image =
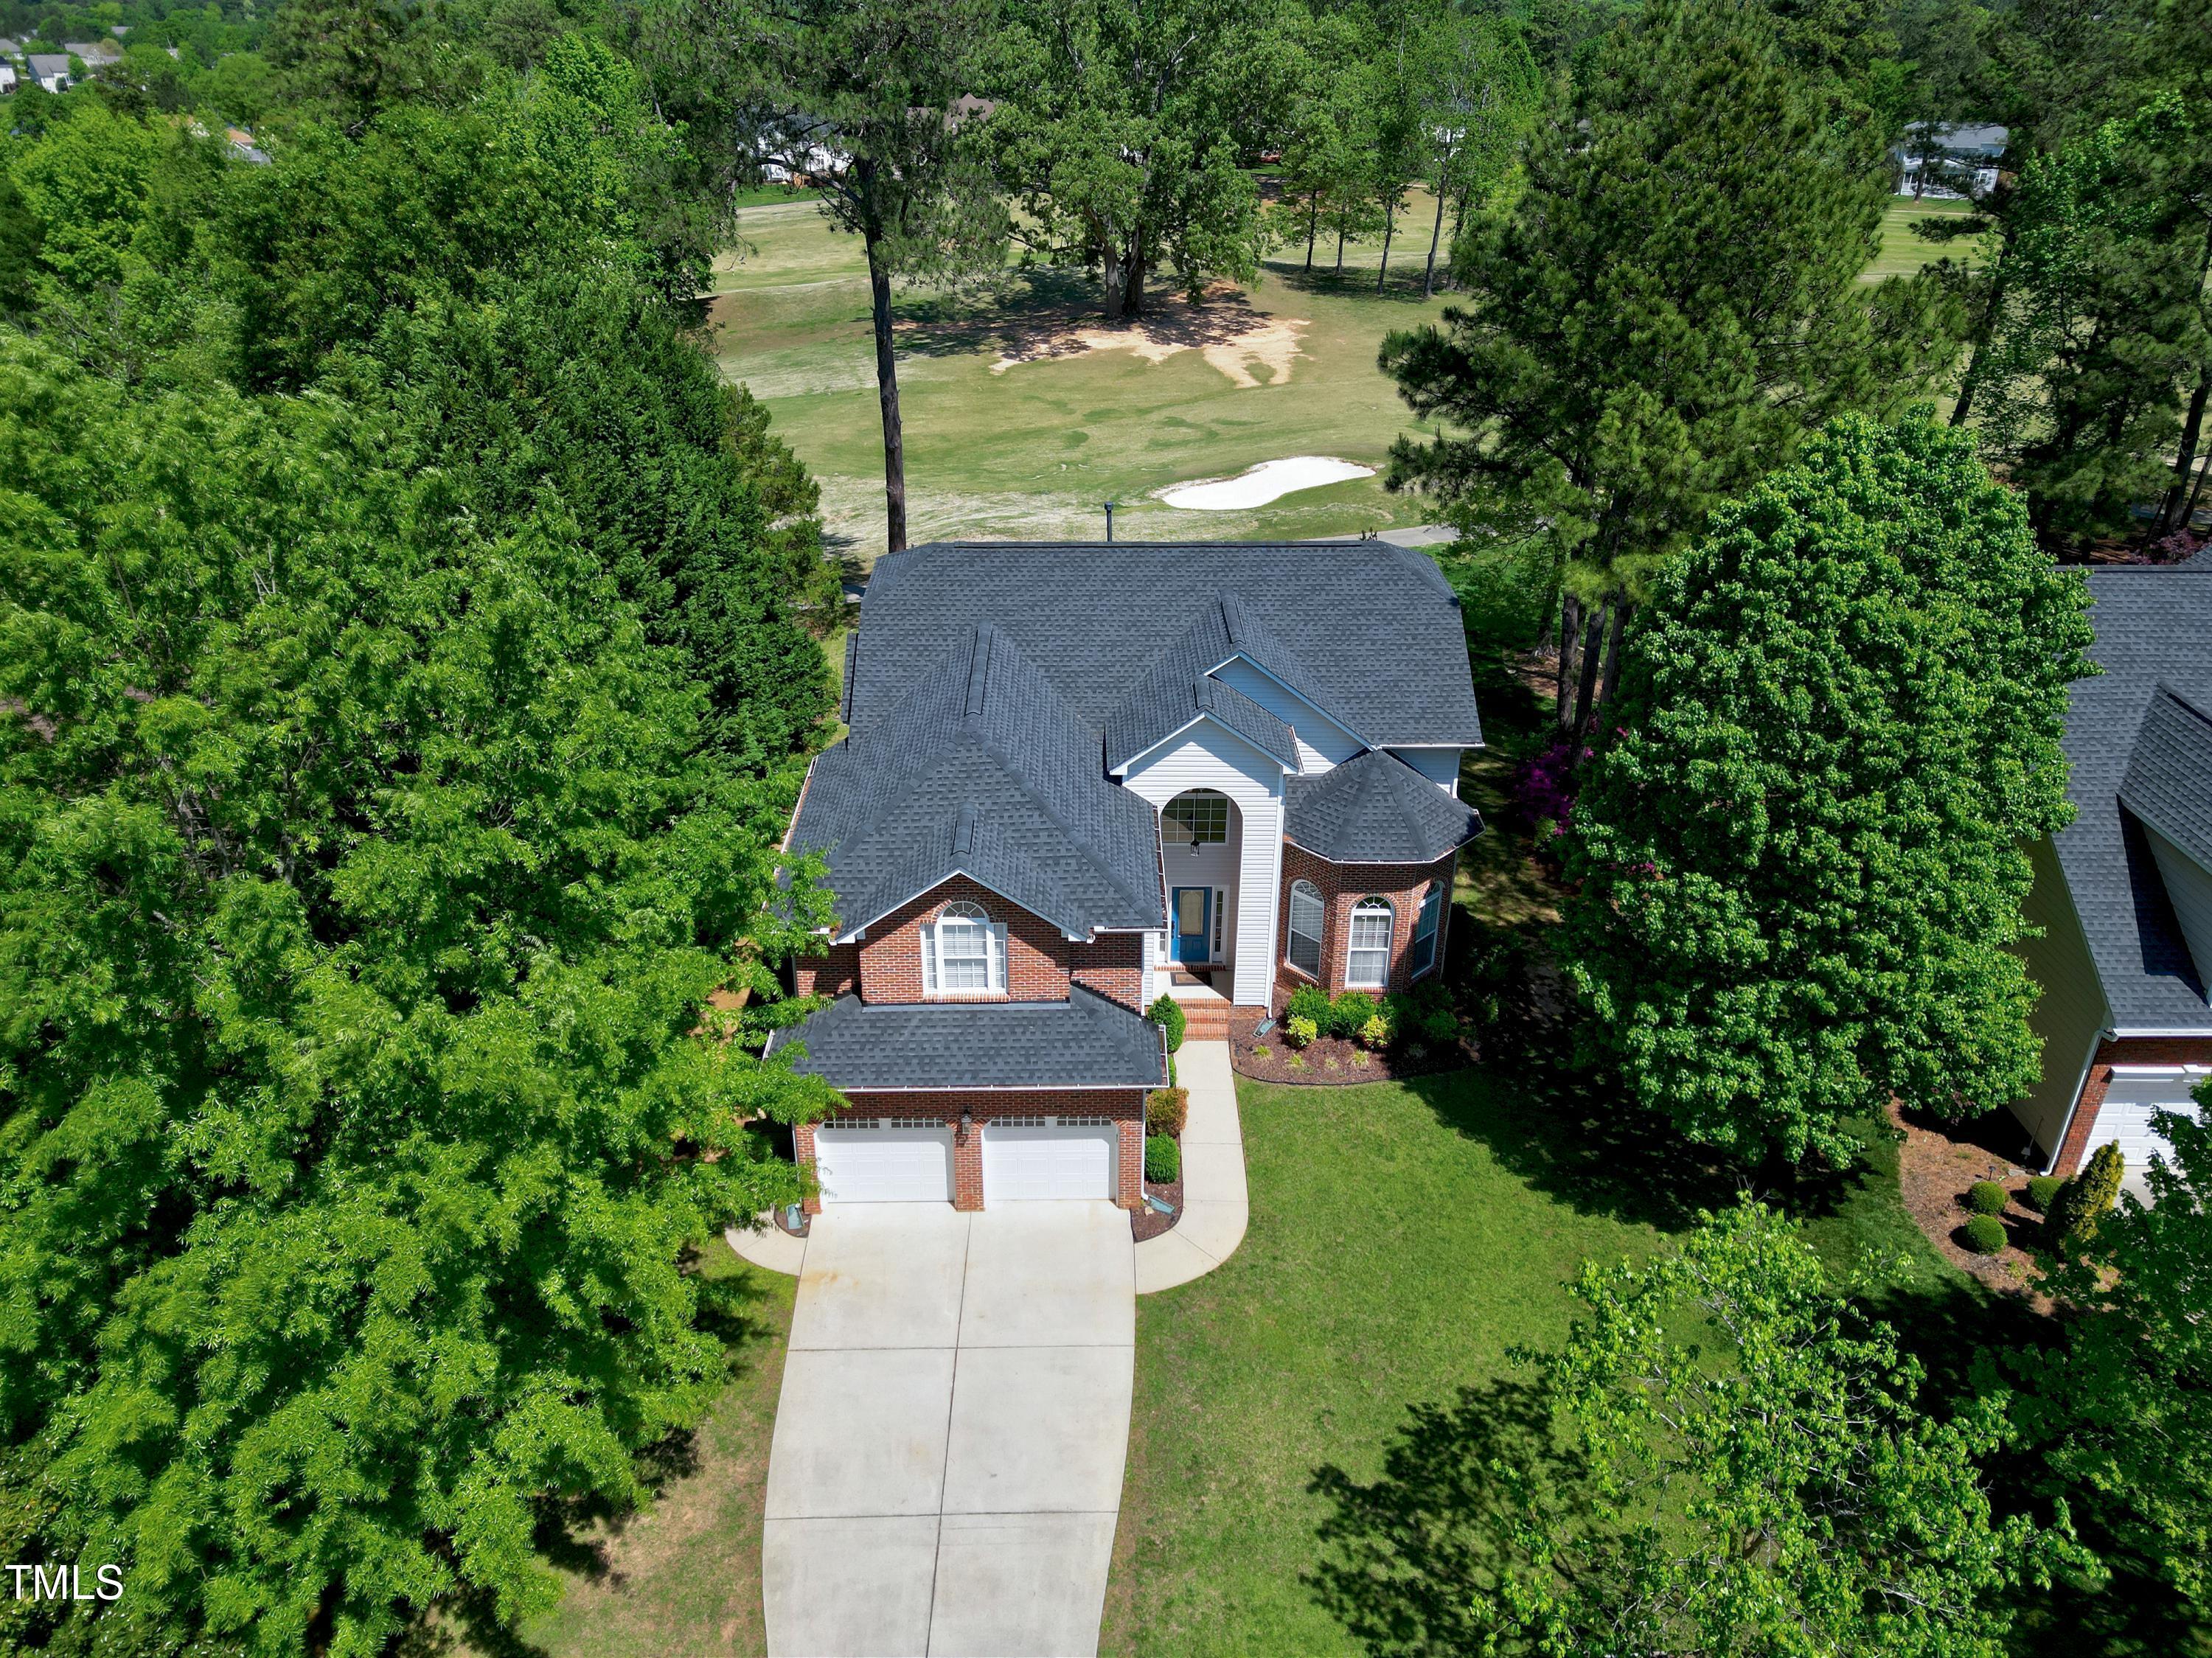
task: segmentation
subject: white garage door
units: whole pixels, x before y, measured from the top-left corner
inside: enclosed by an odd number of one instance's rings
[[[2171,1155],[2168,1141],[2151,1125],[2154,1114],[2164,1109],[2196,1121],[2203,1110],[2191,1091],[2206,1079],[2205,1067],[2158,1067],[2116,1066],[2083,1157],[2105,1143],[2117,1143],[2125,1163],[2124,1188],[2148,1196],[2145,1175],[2154,1154]]]
[[[817,1169],[824,1203],[952,1201],[952,1137],[951,1128],[939,1125],[862,1125],[848,1123],[815,1130]]]
[[[1003,1201],[1033,1199],[1112,1199],[1115,1194],[1120,1133],[1111,1121],[1035,1119],[986,1124],[983,1133],[984,1200],[987,1206]]]

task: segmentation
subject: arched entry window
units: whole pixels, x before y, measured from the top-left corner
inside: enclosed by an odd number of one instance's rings
[[[1224,843],[1227,839],[1229,803],[1225,795],[1208,788],[1187,792],[1170,801],[1161,811],[1168,844],[1200,845]]]
[[[1317,979],[1321,976],[1322,938],[1324,909],[1320,890],[1310,881],[1294,881],[1290,892],[1286,958],[1291,965]]]
[[[1395,913],[1388,900],[1371,896],[1361,900],[1353,910],[1351,920],[1346,983],[1350,987],[1375,989],[1383,987],[1387,983]]]
[[[924,993],[973,994],[1006,992],[1006,927],[994,923],[981,905],[960,901],[946,906],[935,924],[921,930]]]

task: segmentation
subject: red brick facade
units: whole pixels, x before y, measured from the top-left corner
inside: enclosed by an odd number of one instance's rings
[[[2069,1177],[2079,1171],[2097,1125],[2100,1111],[2116,1065],[2148,1066],[2212,1066],[2212,1038],[2141,1039],[2113,1039],[2101,1042],[2089,1067],[2063,1141],[2048,1172]]]
[[[823,954],[800,958],[794,964],[794,988],[799,995],[859,993],[869,1003],[912,1003],[932,999],[922,988],[921,930],[954,901],[975,902],[1006,927],[1008,993],[999,998],[966,994],[941,999],[966,1002],[981,1000],[1066,1001],[1071,980],[1136,1011],[1142,1011],[1142,933],[1105,933],[1083,944],[1068,940],[1054,926],[966,878],[954,877],[872,925],[860,942],[830,944]]]
[[[1389,900],[1395,910],[1387,990],[1404,990],[1413,981],[1410,949],[1420,906],[1431,883],[1442,882],[1445,896],[1439,916],[1432,973],[1443,965],[1451,911],[1450,890],[1456,863],[1456,852],[1431,865],[1336,865],[1285,841],[1279,899],[1275,1008],[1279,1011],[1296,987],[1315,981],[1287,962],[1291,889],[1299,880],[1310,881],[1321,893],[1324,907],[1320,983],[1332,996],[1344,990],[1352,910],[1362,898],[1372,896]]]
[[[1132,1210],[1141,1204],[1145,1090],[1082,1090],[1013,1092],[954,1091],[903,1093],[854,1092],[847,1096],[849,1103],[820,1125],[802,1124],[793,1130],[797,1160],[803,1168],[812,1168],[816,1161],[815,1127],[834,1126],[840,1117],[926,1119],[942,1121],[953,1129],[954,1207],[963,1212],[981,1210],[985,1204],[981,1127],[996,1117],[1044,1115],[1108,1117],[1120,1130],[1116,1205]],[[807,1213],[820,1213],[819,1199],[808,1199]],[[973,1120],[963,1132],[960,1121],[964,1114]]]

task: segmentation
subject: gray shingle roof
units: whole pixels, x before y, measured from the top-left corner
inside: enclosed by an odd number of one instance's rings
[[[1482,740],[1457,600],[1429,556],[1377,541],[1325,544],[929,544],[878,562],[866,593],[853,680],[853,725],[861,729],[884,717],[942,654],[945,641],[982,621],[996,626],[1049,677],[1079,720],[1098,731],[1169,651],[1226,597],[1239,647],[1279,654],[1304,683],[1291,687],[1346,724],[1370,745],[1474,745]]]
[[[2200,866],[2212,872],[2212,716],[2163,683],[2155,689],[2144,715],[2119,792],[2121,805],[2164,836]]]
[[[897,1089],[1158,1087],[1166,1079],[1162,1032],[1142,1017],[1079,985],[1066,1003],[863,1004],[854,995],[842,996],[771,1041],[771,1053],[797,1040],[805,1047],[794,1068],[822,1077],[840,1090]]]
[[[1001,631],[971,626],[908,684],[898,704],[816,760],[791,841],[794,849],[823,851],[844,931],[860,928],[957,872],[965,874],[1075,937],[1094,929],[1159,929],[1165,926],[1155,817],[1146,803],[1105,779],[1097,732],[1076,720],[1052,682]]]
[[[2162,688],[2197,708],[2212,708],[2212,568],[2172,566],[2100,569],[2088,575],[2096,638],[2089,653],[2105,671],[2071,686],[2064,744],[2076,820],[2055,837],[2057,853],[2118,1029],[2212,1030],[2212,1012],[2141,828],[2122,806],[2122,790],[2133,785],[2140,798],[2171,812],[2177,805],[2175,773],[2186,766],[2169,708],[2149,719]]]
[[[1206,676],[1237,653],[1226,618],[1234,603],[1218,594],[1210,596],[1189,629],[1169,647],[1105,720],[1105,764],[1116,770],[1188,726],[1200,714],[1208,714],[1293,771],[1299,764],[1296,737],[1282,720],[1226,683]]]
[[[1315,777],[1292,777],[1285,782],[1285,832],[1297,844],[1334,863],[1425,863],[1443,857],[1480,829],[1478,813],[1389,753],[1370,750]]]

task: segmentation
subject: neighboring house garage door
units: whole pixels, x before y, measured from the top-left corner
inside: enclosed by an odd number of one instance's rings
[[[2191,1093],[2209,1074],[2205,1066],[2164,1067],[2116,1066],[2083,1157],[2108,1141],[2118,1145],[2125,1163],[2124,1188],[2148,1196],[2145,1175],[2154,1154],[2171,1155],[2167,1140],[2151,1126],[2154,1114],[2165,1109],[2193,1120],[2201,1117],[2202,1109]]]
[[[952,1136],[951,1128],[939,1125],[848,1125],[817,1128],[814,1134],[817,1174],[824,1204],[908,1201],[952,1201]]]
[[[1038,1118],[990,1122],[982,1130],[985,1206],[1005,1201],[1031,1199],[1112,1199],[1116,1193],[1119,1133],[1115,1124],[1104,1119],[1062,1121]]]

